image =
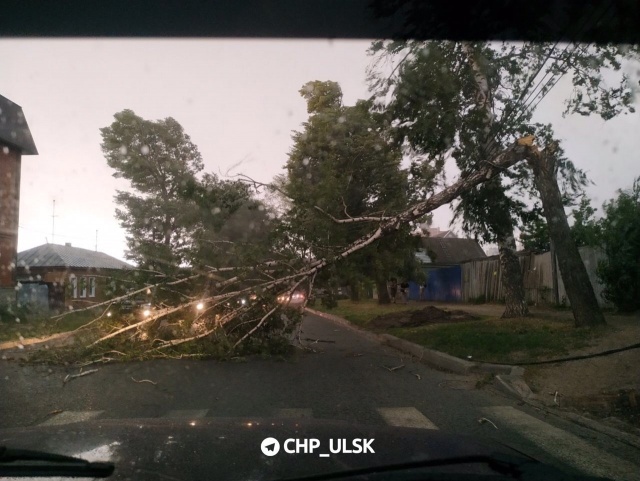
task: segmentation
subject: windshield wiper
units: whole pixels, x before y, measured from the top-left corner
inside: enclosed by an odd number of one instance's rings
[[[573,476],[561,471],[554,467],[532,460],[517,458],[501,454],[465,456],[409,462],[405,463],[371,467],[295,478],[289,478],[279,481],[326,481],[338,479],[416,469],[472,464],[484,464],[497,473],[514,479],[527,480],[575,480],[590,481],[601,480],[605,478],[599,478],[580,476]]]
[[[90,462],[79,458],[51,453],[30,450],[12,449],[0,445],[0,477],[5,476],[21,477],[25,476],[40,477],[58,476],[77,477],[108,477],[114,472],[114,463],[100,462]]]

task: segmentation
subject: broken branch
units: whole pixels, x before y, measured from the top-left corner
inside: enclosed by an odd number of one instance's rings
[[[137,380],[135,378],[131,377],[132,381],[136,382],[137,383],[149,383],[155,385],[157,385],[157,382],[152,381],[147,379]]]
[[[75,374],[71,375],[71,374],[68,375],[64,378],[63,383],[64,384],[73,379],[81,377],[92,374],[98,371],[98,369],[94,369]]]

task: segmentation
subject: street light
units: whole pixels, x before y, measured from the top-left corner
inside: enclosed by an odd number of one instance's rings
[[[196,307],[197,310],[202,310],[204,308],[204,304],[201,302],[197,304]]]

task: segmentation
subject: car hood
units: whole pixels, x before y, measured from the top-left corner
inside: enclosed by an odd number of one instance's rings
[[[97,420],[59,426],[41,426],[0,430],[0,444],[8,447],[45,451],[74,456],[93,461],[111,461],[117,466],[111,479],[156,479],[179,480],[205,479],[244,480],[280,479],[415,461],[474,455],[490,455],[498,453],[526,460],[532,460],[505,446],[490,441],[455,435],[436,430],[362,426],[338,422],[285,419],[233,419],[200,418],[192,420],[146,419]],[[354,439],[374,439],[370,444],[375,453],[342,453],[320,458],[319,453],[329,453],[329,443],[332,439],[335,447],[338,439],[344,439],[350,448]],[[312,453],[287,454],[282,446],[287,439],[317,439],[321,445]],[[489,474],[490,470],[482,464],[473,464],[439,468],[438,471]],[[270,437],[279,441],[280,451],[272,457],[262,453],[261,442]],[[295,442],[287,444],[294,449]]]

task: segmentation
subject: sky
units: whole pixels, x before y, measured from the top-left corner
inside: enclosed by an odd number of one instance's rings
[[[291,135],[307,119],[306,104],[297,91],[309,80],[334,80],[341,85],[346,106],[367,95],[366,70],[371,60],[366,53],[369,41],[291,40],[105,40],[85,39],[63,40],[1,39],[0,94],[22,106],[40,155],[22,157],[19,251],[49,242],[66,243],[89,249],[96,249],[124,260],[125,234],[114,217],[116,190],[128,187],[125,180],[113,178],[100,149],[100,128],[110,125],[116,112],[129,108],[146,119],[176,118],[202,153],[206,170],[223,176],[243,173],[266,183],[282,171],[292,144]],[[640,175],[640,114],[622,116],[606,122],[594,117],[561,116],[563,99],[570,93],[570,82],[565,77],[540,104],[535,119],[552,123],[569,157],[596,183],[587,190],[598,207],[620,188],[629,188],[634,177]],[[446,205],[435,212],[433,225],[447,229],[452,216]],[[640,76],[638,66],[627,66],[636,83]]]

